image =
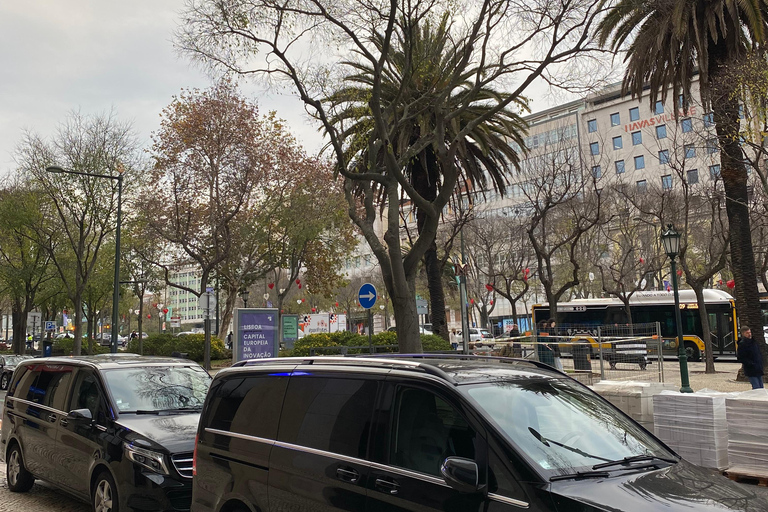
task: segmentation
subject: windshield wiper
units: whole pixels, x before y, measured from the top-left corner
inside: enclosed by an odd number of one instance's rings
[[[672,464],[676,464],[678,460],[652,455],[637,455],[633,456],[629,456],[618,460],[610,461],[592,466],[593,471],[594,470],[620,465],[628,465],[634,462],[653,461],[657,460]]]
[[[609,477],[610,473],[606,471],[586,471],[584,472],[578,472],[570,474],[556,475],[549,478],[549,481],[553,481],[569,479],[588,478],[594,478]]]
[[[531,427],[527,427],[534,437],[545,445],[550,447],[550,443],[586,457],[601,460],[608,462],[614,462],[609,459],[595,455],[587,453],[582,450],[559,442],[552,439],[545,438],[537,431]],[[593,469],[597,469],[596,465]]]
[[[144,414],[159,415],[159,411],[155,410],[138,410],[134,412],[137,414]]]

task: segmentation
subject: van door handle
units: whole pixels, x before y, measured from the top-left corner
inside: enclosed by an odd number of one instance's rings
[[[377,478],[375,481],[375,487],[379,490],[393,495],[398,493],[399,488],[399,484],[394,480],[390,478]]]
[[[60,420],[60,425],[64,427],[66,427],[68,424],[68,420],[65,418],[64,418]]]
[[[54,414],[50,414],[48,417],[49,422],[56,422],[57,416]]]
[[[353,469],[349,468],[345,468],[339,467],[336,471],[337,476],[342,480],[350,482],[355,483],[359,480],[360,476],[359,472]]]

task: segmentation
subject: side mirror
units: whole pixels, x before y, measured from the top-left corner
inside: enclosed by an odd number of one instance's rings
[[[86,408],[80,409],[70,411],[67,415],[67,419],[72,420],[86,420],[90,421],[93,419],[90,410]]]
[[[479,472],[477,464],[474,460],[458,457],[447,457],[441,466],[441,473],[446,483],[451,487],[461,492],[472,493],[476,492],[480,490]]]

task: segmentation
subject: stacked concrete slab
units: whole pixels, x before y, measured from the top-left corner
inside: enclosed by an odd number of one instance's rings
[[[695,464],[721,470],[729,467],[728,426],[726,412],[726,400],[736,394],[705,390],[694,393],[682,393],[670,391],[664,391],[654,396],[653,401],[654,432],[657,437],[688,461]]]
[[[765,471],[768,467],[768,389],[757,389],[736,394],[726,399],[726,410],[728,426],[727,448],[730,467],[735,468],[752,469]]]
[[[633,381],[614,381],[604,380],[593,385],[592,389],[635,420],[650,432],[654,432],[654,408],[653,397],[661,392],[674,389],[672,385],[661,383]]]

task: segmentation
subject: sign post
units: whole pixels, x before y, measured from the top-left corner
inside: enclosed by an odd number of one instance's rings
[[[279,311],[275,308],[237,308],[235,316],[235,333],[233,356],[233,362],[250,359],[269,358],[277,357],[279,352]]]
[[[286,350],[292,350],[296,341],[298,340],[298,315],[281,315],[281,340]]]
[[[361,306],[368,311],[368,327],[369,349],[369,353],[373,355],[372,334],[372,313],[371,308],[375,305],[377,297],[377,292],[374,286],[370,283],[365,283],[360,288],[358,294],[358,300]]]
[[[216,298],[211,287],[207,287],[205,293],[201,294],[198,300],[198,308],[202,309],[204,314],[204,328],[205,332],[204,353],[204,369],[210,370],[211,326],[211,314],[216,306]]]

